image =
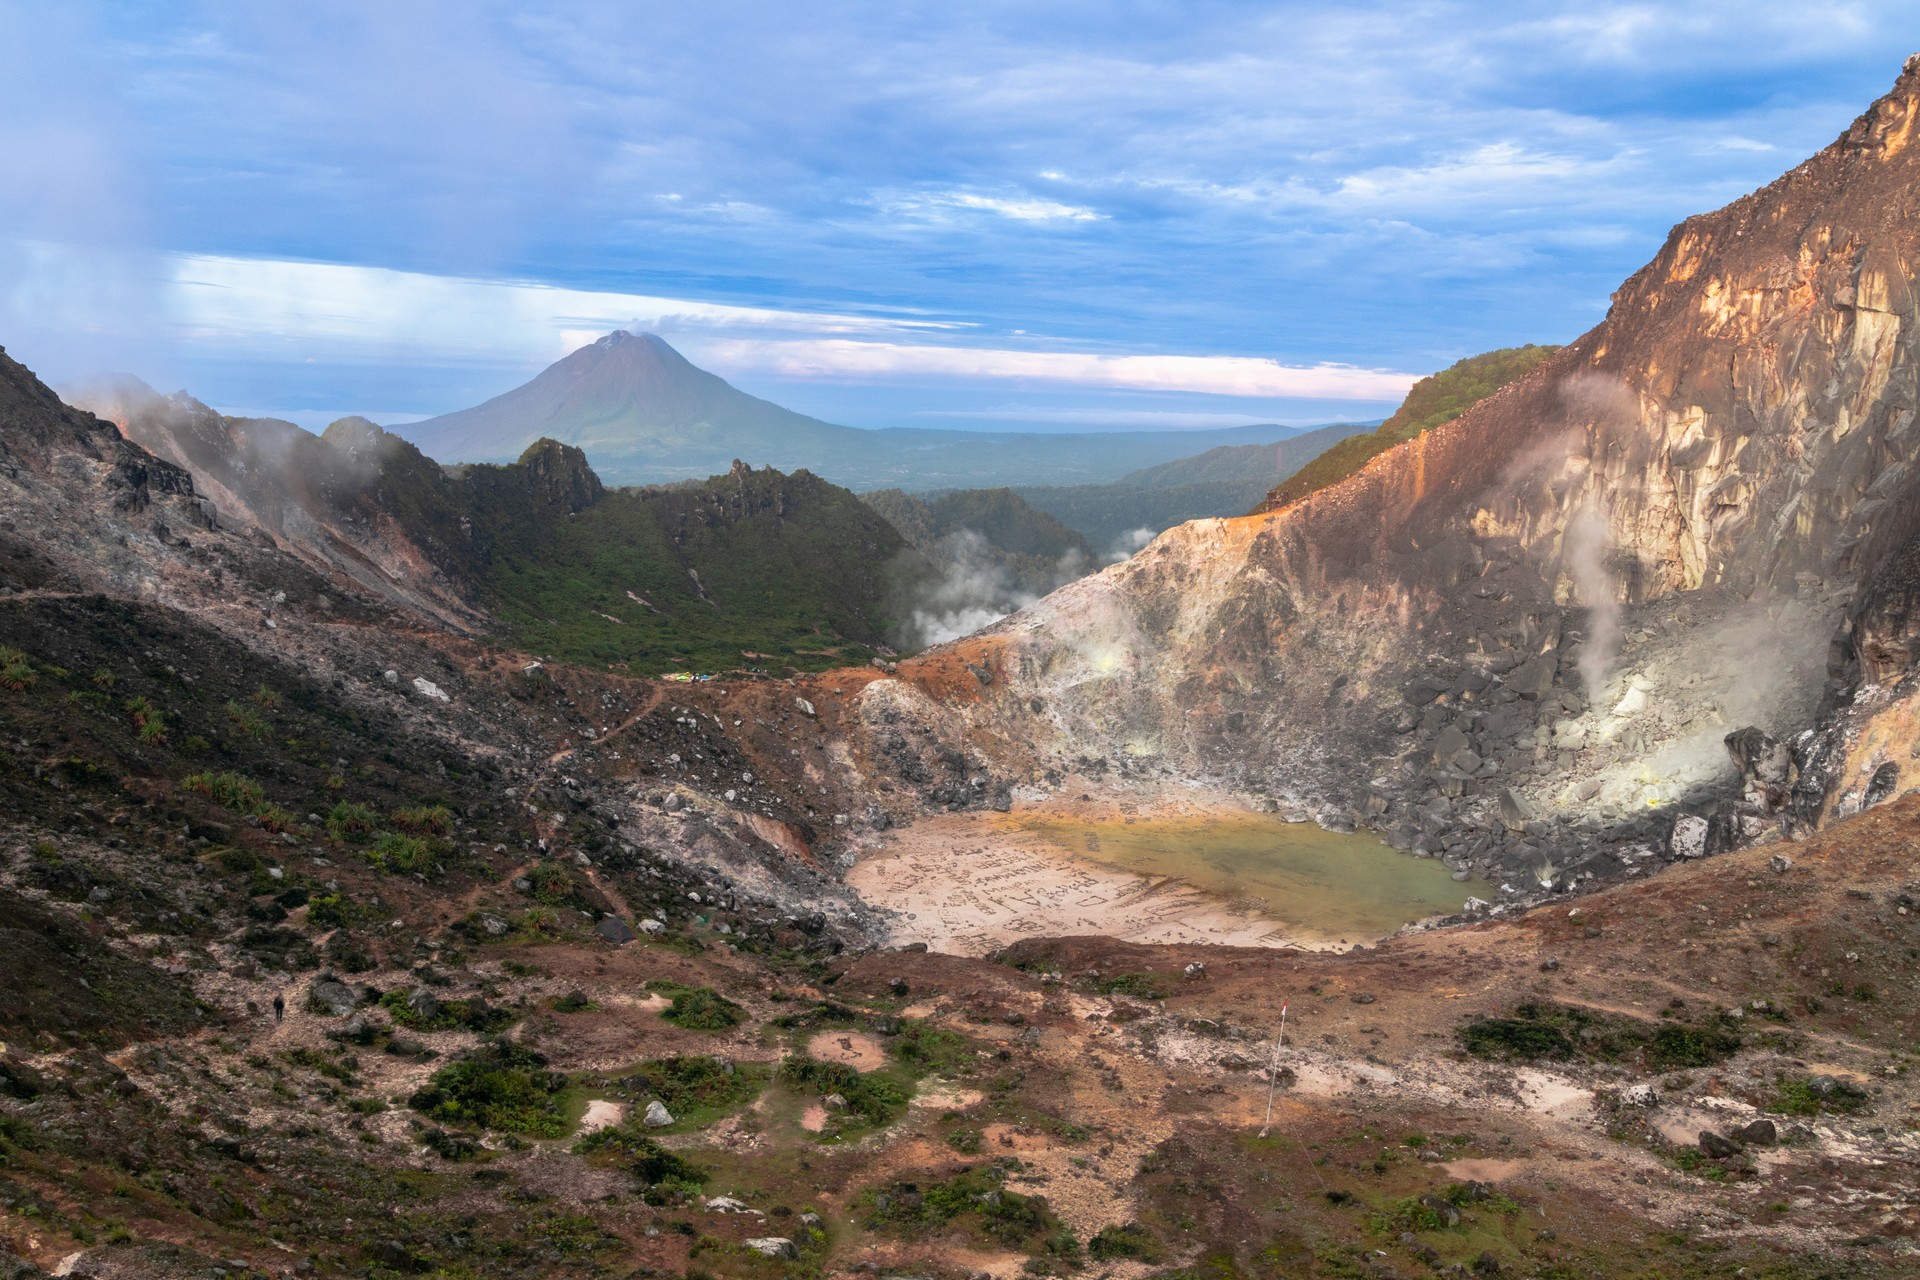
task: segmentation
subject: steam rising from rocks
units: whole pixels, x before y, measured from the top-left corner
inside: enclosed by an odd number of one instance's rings
[[[1071,552],[1051,564],[1037,583],[1019,584],[983,535],[971,529],[962,529],[942,539],[932,557],[940,571],[937,577],[914,587],[907,641],[913,648],[937,645],[969,635],[1037,602],[1044,594],[1084,575],[1090,567],[1078,552]]]
[[[1574,582],[1579,601],[1587,608],[1587,634],[1577,664],[1590,702],[1600,696],[1620,644],[1620,605],[1614,585],[1604,565],[1608,538],[1605,520],[1590,507],[1578,510],[1567,526],[1564,543],[1567,569]]]

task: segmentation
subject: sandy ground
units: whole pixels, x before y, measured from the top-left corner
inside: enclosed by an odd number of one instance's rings
[[[589,1101],[580,1123],[579,1132],[585,1134],[619,1125],[625,1118],[628,1109],[624,1104],[607,1100],[595,1099]]]
[[[862,1032],[831,1030],[815,1034],[807,1045],[808,1056],[816,1060],[850,1065],[860,1070],[871,1070],[887,1062],[886,1049],[875,1036]]]
[[[997,815],[973,813],[927,817],[882,842],[847,873],[846,882],[868,902],[897,912],[889,940],[896,945],[924,943],[934,952],[981,957],[1025,936],[1102,936],[1135,943],[1206,943],[1245,946],[1332,949],[1333,943],[1293,936],[1280,923],[1237,911],[1178,880],[1145,876],[1105,867],[1079,857]],[[1121,820],[1141,806],[1127,801],[1091,800],[1046,806],[1078,820],[1105,817]],[[1206,802],[1189,796],[1178,806],[1148,805],[1157,816],[1207,811]]]

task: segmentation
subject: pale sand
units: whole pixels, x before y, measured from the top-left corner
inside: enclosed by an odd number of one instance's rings
[[[839,1031],[830,1030],[815,1034],[808,1042],[807,1055],[814,1060],[849,1065],[859,1070],[872,1070],[885,1064],[887,1057],[886,1050],[874,1036],[861,1032]]]
[[[626,1116],[627,1108],[624,1104],[607,1100],[589,1100],[578,1130],[583,1135],[619,1125]]]
[[[997,814],[938,814],[894,834],[846,873],[846,882],[868,902],[898,912],[889,937],[894,944],[925,943],[932,951],[982,957],[1023,937],[1092,935],[1139,943],[1208,943],[1228,945],[1333,949],[1333,944],[1294,937],[1280,923],[1241,913],[1177,880],[1149,877],[1101,866],[1079,857]],[[1059,806],[1081,817],[1098,808],[1094,804]],[[1188,800],[1177,808],[1192,811],[1208,807]]]

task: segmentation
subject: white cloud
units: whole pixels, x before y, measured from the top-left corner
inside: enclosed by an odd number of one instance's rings
[[[1122,355],[925,345],[839,339],[755,340],[725,339],[701,343],[704,361],[722,371],[763,371],[789,378],[881,379],[927,377],[963,380],[1011,380],[1137,390],[1190,392],[1248,397],[1296,397],[1335,400],[1386,401],[1402,399],[1417,375],[1332,364],[1296,367],[1261,358],[1233,356]]]
[[[874,315],[756,307],[607,291],[580,290],[527,281],[475,279],[350,265],[185,254],[164,263],[169,310],[178,329],[189,339],[236,348],[316,344],[338,354],[344,347],[406,358],[424,350],[458,359],[553,360],[617,327],[656,327],[675,330],[763,330],[825,334],[892,334],[963,327],[953,323],[893,313]]]
[[[872,201],[884,212],[894,216],[929,222],[951,222],[966,214],[985,213],[1024,223],[1091,222],[1104,220],[1106,215],[1092,208],[1029,195],[997,196],[962,190],[924,192],[881,192]]]

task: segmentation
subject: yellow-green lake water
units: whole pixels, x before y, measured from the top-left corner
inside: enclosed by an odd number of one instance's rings
[[[1312,823],[1290,823],[1257,814],[1221,814],[1194,818],[1082,821],[1045,814],[1015,815],[1014,823],[1071,853],[1109,867],[1154,876],[1173,877],[1235,906],[1285,925],[1303,938],[1324,941],[1368,942],[1433,914],[1458,912],[1469,896],[1494,897],[1492,886],[1479,878],[1455,882],[1443,862],[1400,854],[1369,834],[1329,832]]]

